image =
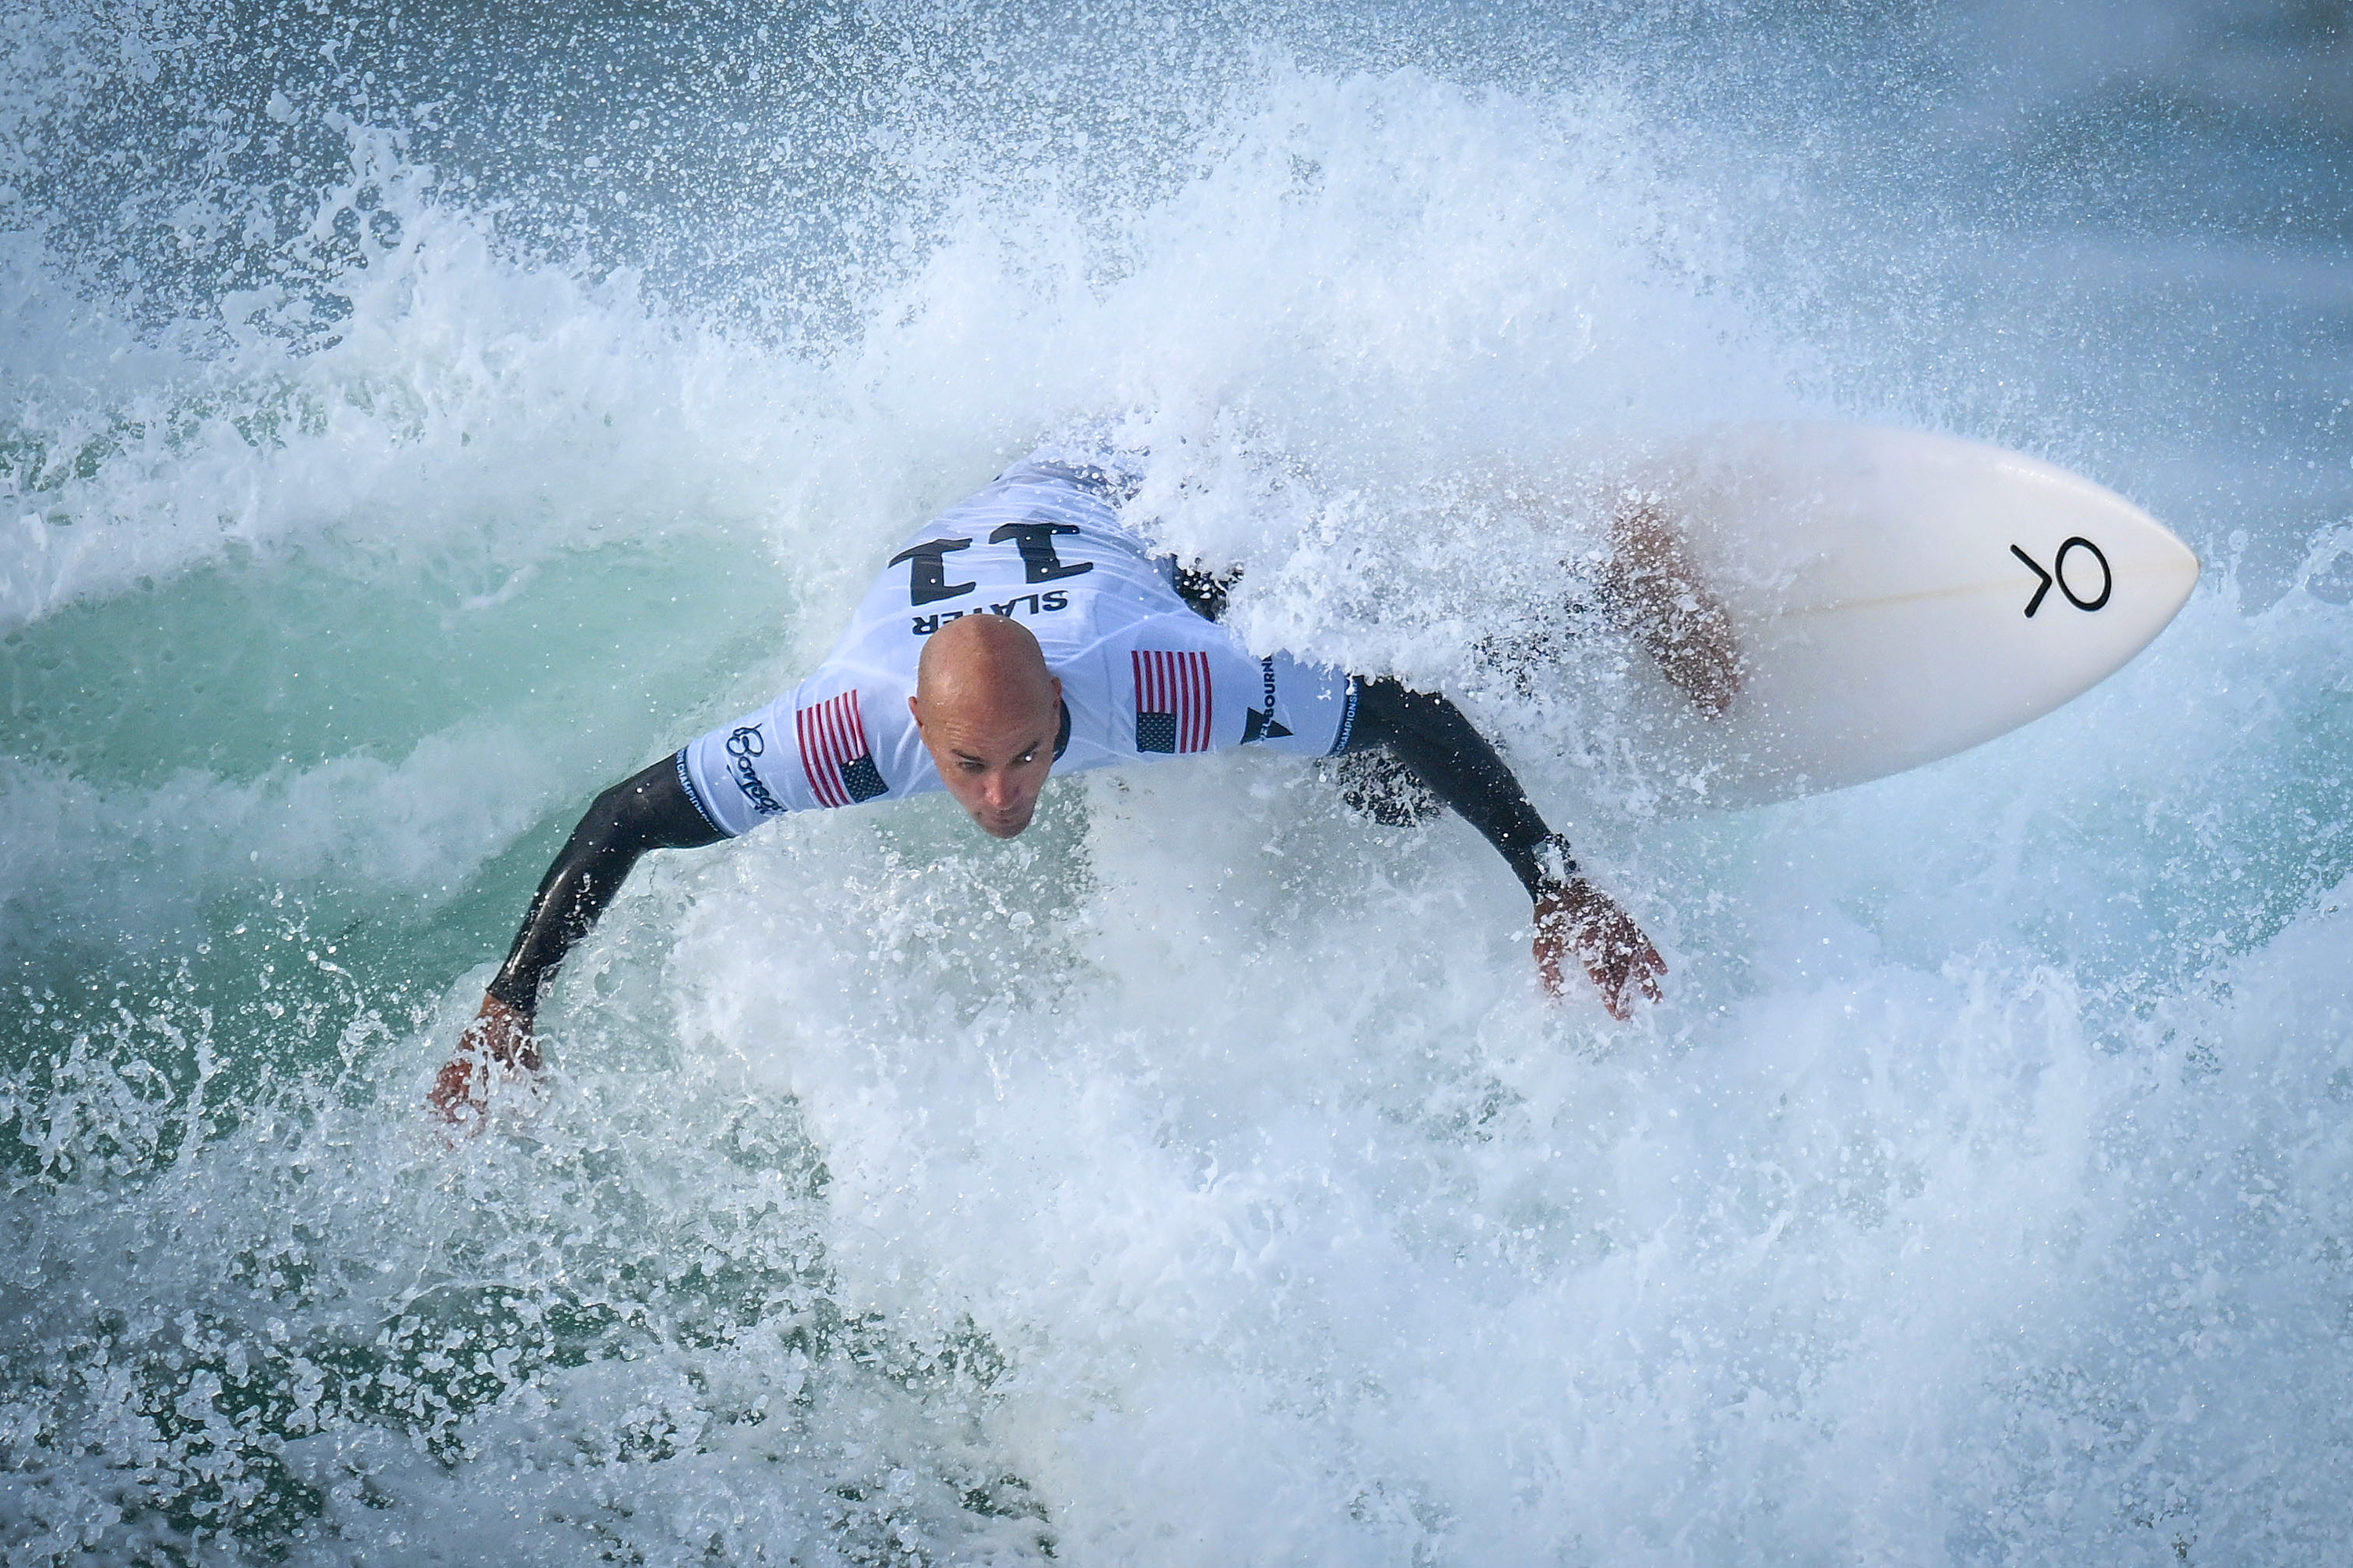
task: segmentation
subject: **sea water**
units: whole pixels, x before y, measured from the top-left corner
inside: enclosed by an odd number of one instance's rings
[[[2131,6],[622,6],[503,16],[464,7],[56,4],[0,23],[0,1553],[7,1563],[2317,1563],[2353,1553],[2353,46],[2337,8],[2230,0]],[[1145,510],[1168,546],[1245,569],[1232,617],[1245,636],[1452,692],[1667,953],[1666,1001],[1627,1023],[1537,992],[1519,890],[1468,828],[1364,821],[1312,769],[1244,755],[1056,781],[1023,839],[986,842],[942,798],[779,822],[727,846],[646,861],[543,1012],[551,1075],[454,1139],[420,1105],[547,861],[595,790],[788,684],[817,658],[894,540],[1044,437],[1106,418],[1154,452]],[[1522,477],[1725,418],[1890,420],[2017,446],[2122,490],[2191,543],[2208,575],[2173,628],[2102,688],[2004,740],[1873,786],[1738,813],[1671,817],[1480,667],[1479,638],[1535,592]]]

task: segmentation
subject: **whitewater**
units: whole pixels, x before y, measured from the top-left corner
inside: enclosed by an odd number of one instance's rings
[[[617,7],[502,20],[452,7],[27,4],[0,19],[0,1549],[5,1563],[2290,1563],[2353,1554],[2353,44],[2329,11],[2235,0],[2050,7]],[[1244,569],[1231,620],[1246,638],[1453,694],[1668,957],[1667,1001],[1627,1024],[1538,991],[1518,887],[1462,823],[1379,826],[1296,760],[1237,754],[1055,781],[1024,838],[984,840],[944,797],[801,818],[642,865],[542,1012],[551,1075],[455,1139],[421,1106],[547,863],[596,790],[797,681],[900,538],[1047,438],[1108,418],[1153,454],[1144,504],[1166,547]],[[1977,751],[1862,788],[1736,812],[1672,810],[1620,764],[1604,654],[1574,701],[1525,703],[1478,655],[1555,547],[1526,480],[1607,481],[1598,455],[1758,417],[1875,420],[1994,440],[2074,468],[2145,506],[2201,555],[2206,578],[2164,637],[2085,698]]]

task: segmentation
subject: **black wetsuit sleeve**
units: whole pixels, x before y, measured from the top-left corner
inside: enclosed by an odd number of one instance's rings
[[[1469,822],[1502,854],[1535,900],[1577,874],[1566,841],[1551,832],[1503,758],[1446,697],[1408,690],[1393,679],[1359,680],[1356,713],[1345,751],[1352,753],[1384,746],[1432,793]]]
[[[705,818],[681,779],[676,756],[656,764],[600,793],[543,877],[504,965],[487,989],[490,996],[527,1014],[534,1012],[542,986],[599,917],[638,858],[651,849],[702,847],[726,837]]]

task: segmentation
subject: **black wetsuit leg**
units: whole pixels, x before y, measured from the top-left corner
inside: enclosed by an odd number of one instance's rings
[[[1552,832],[1502,758],[1448,698],[1409,690],[1392,679],[1359,680],[1357,706],[1346,754],[1385,747],[1422,786],[1471,823],[1501,853],[1535,900],[1577,873],[1566,841]]]
[[[613,899],[634,863],[649,849],[703,847],[726,837],[706,819],[681,778],[675,755],[603,791],[592,805],[542,881],[504,964],[487,990],[491,997],[529,1015],[535,1011],[541,988]]]

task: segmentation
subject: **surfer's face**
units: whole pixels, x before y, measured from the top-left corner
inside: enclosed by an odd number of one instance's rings
[[[1060,717],[1060,682],[1049,679],[1050,694],[1041,702],[1037,690],[990,685],[960,689],[950,701],[910,699],[910,707],[945,788],[986,833],[1002,839],[1015,838],[1029,826],[1050,768]]]

